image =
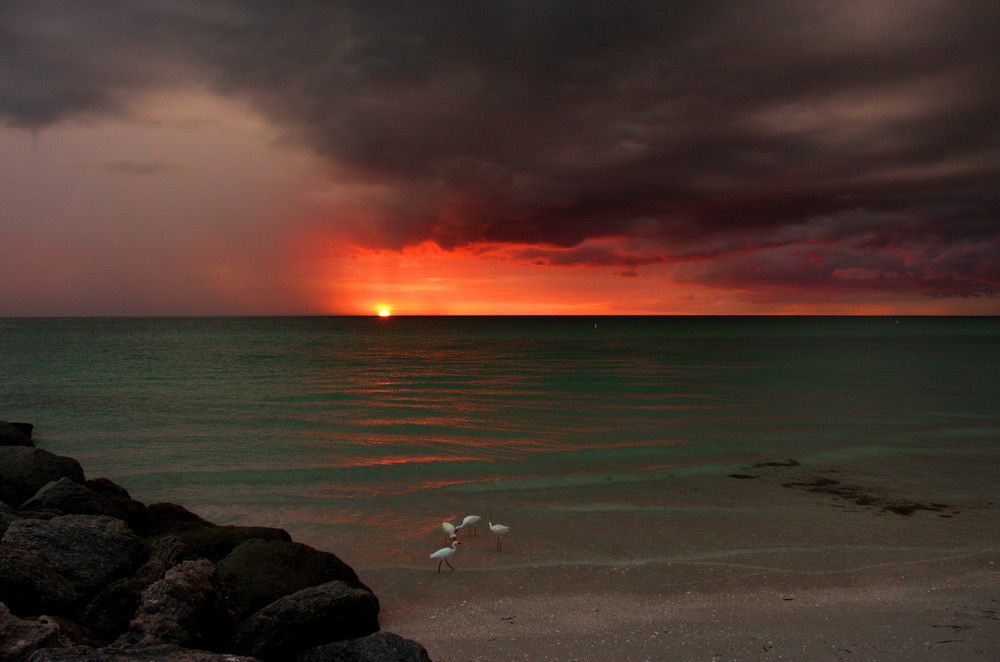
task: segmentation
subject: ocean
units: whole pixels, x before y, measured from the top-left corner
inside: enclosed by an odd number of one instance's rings
[[[145,503],[176,502],[217,523],[284,527],[296,540],[333,552],[357,568],[435,568],[427,554],[444,544],[440,522],[481,514],[479,551],[490,548],[488,520],[514,527],[504,542],[504,562],[533,565],[569,563],[614,564],[735,553],[749,548],[835,546],[844,554],[873,546],[967,548],[975,546],[975,533],[961,528],[962,512],[995,507],[1000,473],[1000,319],[896,317],[393,317],[0,319],[0,419],[34,423],[37,446],[79,459],[89,477],[109,477]],[[939,538],[915,540],[907,522],[949,522]],[[894,515],[884,505],[917,505],[916,511]],[[840,532],[825,538],[817,514]],[[851,511],[852,523],[837,524],[840,511]],[[841,491],[812,489],[826,483],[844,487]]]

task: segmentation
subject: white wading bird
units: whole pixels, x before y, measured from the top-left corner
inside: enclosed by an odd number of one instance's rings
[[[460,529],[468,527],[475,532],[469,535],[479,535],[475,525],[481,520],[481,517],[477,515],[467,515],[463,520],[461,524],[455,528],[456,531]]]
[[[511,527],[500,524],[493,524],[490,521],[489,526],[492,533],[497,536],[497,548],[502,550],[502,537],[511,531]]]
[[[456,527],[449,522],[446,521],[442,523],[441,527],[445,534],[447,542],[450,542],[457,539],[457,537],[455,533]]]
[[[457,539],[451,542],[451,546],[442,548],[430,555],[430,559],[440,559],[437,572],[440,573],[441,569],[441,564],[444,563],[454,571],[454,567],[450,565],[448,558],[457,551],[457,547],[461,544]]]

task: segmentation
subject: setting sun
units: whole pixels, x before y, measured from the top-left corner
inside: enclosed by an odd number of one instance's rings
[[[386,317],[390,316],[390,311],[387,309],[381,309],[378,314],[381,317]]]

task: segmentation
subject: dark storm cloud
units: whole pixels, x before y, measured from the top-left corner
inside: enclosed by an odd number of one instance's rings
[[[134,93],[193,83],[248,101],[299,141],[362,180],[380,182],[397,193],[382,201],[382,225],[367,237],[390,248],[432,239],[446,248],[492,243],[529,245],[543,264],[612,264],[631,270],[660,261],[686,261],[690,278],[776,285],[863,289],[896,288],[935,294],[994,294],[998,270],[990,255],[1000,240],[997,193],[1000,176],[1000,5],[988,2],[789,2],[542,2],[426,3],[370,2],[103,2],[7,2],[0,9],[0,113],[10,125],[37,129],[79,115],[122,113]],[[629,250],[574,253],[585,241],[610,238],[629,242]],[[817,249],[823,262],[795,259]]]
[[[520,251],[514,256],[518,259],[529,260],[539,265],[554,266],[620,266],[635,267],[664,262],[666,258],[662,255],[654,254],[638,254],[622,252],[606,246],[583,246],[565,250],[548,249],[533,247]]]

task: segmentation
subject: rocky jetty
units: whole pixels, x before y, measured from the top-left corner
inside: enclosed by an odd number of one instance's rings
[[[354,570],[335,555],[292,541],[288,533],[278,528],[214,525],[177,504],[144,504],[132,499],[125,489],[106,479],[87,480],[78,461],[37,448],[32,440],[32,424],[0,422],[0,662],[97,661],[197,662],[250,661],[430,661],[422,645],[379,629],[379,599],[359,579]]]

